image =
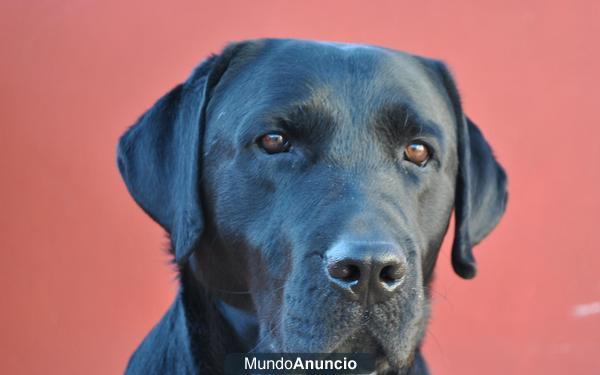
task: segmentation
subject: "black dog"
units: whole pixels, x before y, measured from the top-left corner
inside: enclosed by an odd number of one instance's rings
[[[457,90],[447,68],[440,62],[379,47],[320,42],[270,39],[236,43],[202,63],[187,80],[158,101],[120,140],[117,163],[134,200],[170,234],[173,252],[180,273],[181,287],[174,304],[133,355],[126,371],[131,374],[222,374],[225,354],[237,352],[367,352],[376,354],[378,373],[427,374],[419,349],[428,319],[428,290],[437,256],[454,207],[456,224],[452,254],[452,266],[461,277],[473,278],[476,264],[470,250],[498,223],[506,204],[506,177],[477,127],[463,114]]]

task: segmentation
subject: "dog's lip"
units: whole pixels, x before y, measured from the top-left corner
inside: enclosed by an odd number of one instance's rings
[[[377,330],[371,325],[372,312],[369,308],[362,310],[362,316],[357,323],[354,329],[349,329],[335,341],[331,341],[325,340],[324,345],[315,351],[311,350],[299,350],[296,347],[292,352],[335,353],[341,354],[358,353],[371,353],[375,358],[375,362],[377,373],[382,372],[386,373],[389,371],[403,371],[410,367],[411,362],[410,357],[406,358],[401,354],[396,352],[397,347],[392,343],[386,342],[384,338],[377,335]],[[287,333],[292,337],[299,335],[306,339],[305,332],[295,327]],[[279,349],[286,351],[287,345],[283,342],[279,342]],[[294,314],[288,314],[288,318],[301,318]],[[272,339],[276,341],[282,340],[278,334]]]
[[[377,358],[386,357],[384,347],[378,339],[369,331],[361,330],[360,332],[356,332],[348,336],[339,342],[338,343],[331,352],[334,353],[372,353]]]
[[[320,351],[298,350],[287,351],[284,343],[280,342],[277,336],[271,338],[268,342],[264,342],[262,348],[256,352],[269,353],[295,353],[300,352],[309,353],[334,354],[368,353],[374,356],[376,370],[373,374],[384,373],[388,373],[388,371],[402,371],[406,369],[411,361],[406,362],[396,357],[393,352],[378,340],[376,336],[368,330],[362,330],[362,332],[356,332],[348,336],[346,336],[337,343],[328,348],[323,348]],[[372,343],[372,347],[368,347],[368,343]],[[360,346],[366,342],[367,346]]]
[[[399,370],[405,367],[402,363],[398,363],[392,352],[390,352],[374,334],[369,331],[364,331],[351,335],[354,337],[348,337],[338,343],[338,345],[330,353],[369,353],[374,356],[375,362],[376,373],[384,372],[393,369]],[[348,344],[349,340],[355,340],[361,343],[373,344],[373,346],[367,350],[359,346],[351,348],[343,347]]]

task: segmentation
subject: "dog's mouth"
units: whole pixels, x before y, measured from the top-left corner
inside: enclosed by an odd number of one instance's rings
[[[387,347],[381,340],[376,338],[370,330],[365,328],[357,331],[341,342],[332,352],[335,353],[368,353],[373,355],[375,362],[375,368],[377,373],[385,373],[392,370],[400,371],[408,365],[406,359],[398,358],[398,353],[393,352],[391,348]]]
[[[365,353],[371,353],[384,354],[384,350],[382,345],[379,340],[376,339],[371,330],[366,327],[362,327],[346,337],[342,340],[333,348],[332,352],[339,353],[354,353],[358,352]]]
[[[322,353],[338,353],[342,354],[359,353],[367,353],[374,356],[376,373],[380,374],[386,373],[403,374],[405,370],[409,367],[412,361],[413,353],[404,353],[397,351],[398,347],[387,342],[385,340],[390,338],[377,338],[376,333],[365,325],[342,339],[328,346],[318,347],[311,345],[310,349],[297,347],[293,349],[277,343],[277,339],[266,345],[269,348],[263,348],[268,351],[277,352],[299,352]]]
[[[393,301],[388,304],[375,305],[365,312],[364,306],[349,305],[333,319],[322,320],[316,316],[312,319],[298,317],[295,312],[288,311],[281,328],[270,332],[274,343],[269,349],[274,351],[314,353],[371,353],[375,358],[377,373],[404,373],[411,365],[418,345],[425,320],[420,308],[414,309],[404,309],[400,307],[400,301]]]

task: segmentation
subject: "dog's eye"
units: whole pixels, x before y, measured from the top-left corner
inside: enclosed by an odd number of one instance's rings
[[[289,141],[286,136],[280,133],[274,133],[269,133],[262,136],[257,140],[258,145],[269,154],[281,153],[289,151],[291,145]]]
[[[430,157],[430,151],[427,145],[420,142],[415,141],[407,145],[404,150],[404,158],[409,161],[421,167],[425,166]]]

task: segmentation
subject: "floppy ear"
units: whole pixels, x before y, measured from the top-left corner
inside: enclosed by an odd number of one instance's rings
[[[197,245],[202,234],[204,223],[200,198],[200,164],[202,137],[205,124],[205,109],[213,89],[240,47],[240,44],[227,47],[220,56],[212,56],[202,63],[183,84],[177,86],[162,98],[151,108],[120,138],[117,155],[118,167],[129,191],[140,207],[169,233],[176,261],[180,264],[186,260]]]
[[[456,183],[455,202],[455,236],[452,249],[452,264],[456,273],[463,278],[468,279],[473,278],[476,273],[476,263],[472,253],[472,248],[487,236],[497,224],[504,212],[507,201],[507,180],[505,172],[496,160],[490,147],[483,135],[476,125],[464,115],[456,86],[448,70],[442,62],[428,60],[435,65],[451,101],[456,118],[457,131],[458,171]]]

